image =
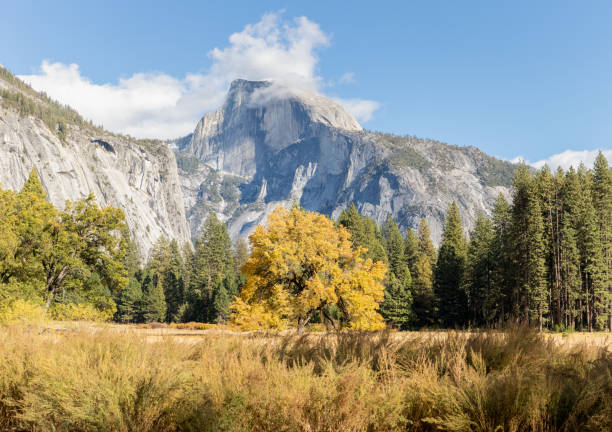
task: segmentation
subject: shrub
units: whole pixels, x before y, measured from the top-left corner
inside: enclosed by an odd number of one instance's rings
[[[189,338],[189,344],[165,336],[155,340],[136,331],[118,332],[113,329],[52,334],[33,332],[26,328],[12,327],[0,330],[0,431],[52,430],[57,431],[321,431],[537,431],[612,430],[612,358],[609,349],[558,343],[524,328],[508,333],[323,333],[300,336],[262,333],[238,334],[208,334],[202,339]]]
[[[63,321],[81,321],[108,322],[113,318],[114,312],[112,309],[104,310],[100,310],[88,303],[80,304],[76,304],[72,303],[68,304],[56,303],[50,311],[50,315],[53,319]]]
[[[0,303],[0,324],[9,325],[13,325],[23,323],[33,325],[37,325],[42,324],[45,320],[45,309],[41,304],[17,298],[12,298]]]

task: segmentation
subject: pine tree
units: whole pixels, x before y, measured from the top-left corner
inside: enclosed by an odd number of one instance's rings
[[[609,329],[607,330],[612,332],[612,222],[612,172],[609,167],[606,159],[600,151],[594,163],[593,176],[593,203],[599,222],[600,239],[602,250],[602,269],[601,280],[602,286],[601,291],[604,298],[602,301],[602,310],[598,321]]]
[[[579,180],[574,169],[571,167],[565,175],[565,179],[561,193],[562,197],[563,207],[561,222],[561,238],[560,242],[561,256],[561,270],[564,292],[564,297],[563,301],[565,305],[564,326],[567,328],[575,328],[580,311],[579,305],[581,284],[580,265],[580,256],[578,248],[578,233],[580,206],[581,201]]]
[[[418,245],[416,236],[414,232],[411,228],[408,228],[404,241],[404,259],[411,273],[414,274],[416,262],[418,257]]]
[[[385,290],[384,299],[380,306],[380,311],[383,318],[392,326],[404,330],[408,328],[414,318],[412,311],[412,297],[409,289],[410,283],[410,275],[406,266],[405,268],[406,274],[402,276],[400,280],[394,273],[390,273],[387,280]]]
[[[411,294],[412,282],[410,271],[406,262],[404,252],[404,242],[396,222],[389,215],[385,223],[383,231],[387,254],[389,262],[389,268],[384,300],[381,306],[381,312],[386,321],[397,327],[403,328],[407,328],[412,318],[412,296]]]
[[[548,290],[546,284],[545,248],[546,242],[543,241],[544,230],[541,210],[539,202],[536,198],[532,198],[528,208],[526,232],[526,243],[527,252],[526,268],[527,276],[525,282],[529,298],[530,320],[533,322],[537,321],[540,331],[542,330],[546,315],[549,309],[548,296]]]
[[[189,288],[187,293],[188,307],[187,319],[205,322],[216,322],[224,320],[224,316],[234,294],[227,291],[229,286],[235,287],[237,277],[231,240],[224,224],[211,212],[208,217],[201,237],[196,241],[195,252],[190,265],[191,271],[189,278]],[[222,287],[227,277],[226,286]],[[226,291],[219,294],[223,289]]]
[[[236,242],[234,246],[234,259],[236,267],[236,271],[239,272],[244,264],[245,264],[248,258],[249,254],[248,244],[243,238],[239,238]]]
[[[383,229],[384,238],[388,260],[388,269],[397,277],[406,265],[404,253],[404,241],[398,227],[397,223],[392,218],[390,214],[386,219]]]
[[[354,247],[361,247],[366,249],[365,257],[376,261],[387,262],[387,258],[382,234],[375,221],[370,218],[359,214],[354,204],[351,204],[348,209],[345,209],[341,214],[338,220],[338,224],[344,227],[351,235],[351,241]]]
[[[464,285],[464,277],[466,262],[466,243],[461,221],[456,203],[454,201],[449,207],[445,219],[443,233],[434,274],[434,292],[437,298],[437,310],[438,320],[444,327],[464,326],[467,321],[467,297]]]
[[[425,218],[422,217],[418,227],[417,240],[419,255],[424,255],[428,260],[433,268],[434,264],[436,260],[436,253],[434,245],[432,241],[429,226]]]
[[[142,300],[142,291],[140,283],[136,277],[131,277],[127,287],[119,292],[116,298],[116,303],[117,311],[115,315],[115,321],[123,323],[132,323],[138,321],[139,311],[139,306]]]
[[[514,288],[512,298],[514,307],[513,314],[526,322],[537,322],[541,329],[548,311],[546,281],[544,229],[540,204],[535,182],[529,168],[523,164],[515,172],[513,183],[512,230],[510,248],[514,269],[513,282]]]
[[[163,281],[164,293],[167,305],[166,318],[166,322],[176,322],[181,319],[180,312],[181,308],[185,302],[185,286],[184,275],[185,271],[184,262],[177,241],[173,239],[169,244],[168,249],[168,267],[163,277]]]
[[[42,186],[36,167],[33,167],[30,173],[21,190],[22,194],[33,194],[45,200],[48,198]]]
[[[418,255],[414,265],[413,286],[413,308],[415,315],[416,323],[418,327],[429,326],[434,324],[435,302],[436,301],[433,289],[433,269],[435,254],[435,250],[430,235],[430,231],[425,218],[422,218],[419,225],[417,237]]]
[[[561,324],[563,313],[562,301],[563,289],[561,274],[560,224],[562,208],[560,200],[560,192],[563,180],[563,173],[559,170],[554,177],[546,164],[536,175],[534,187],[542,213],[542,220],[543,226],[541,246],[548,272],[546,280],[551,302],[551,325]]]
[[[511,213],[509,204],[504,195],[500,193],[493,210],[493,221],[494,235],[492,255],[494,264],[493,273],[493,291],[489,298],[494,298],[497,305],[496,318],[500,325],[503,325],[507,317],[507,313],[511,310],[510,303],[512,296],[511,286],[513,285],[513,273],[511,263],[512,256],[511,241]]]
[[[163,322],[166,316],[166,303],[161,278],[156,274],[146,274],[143,280],[143,293],[140,307],[140,311],[143,321],[148,323],[153,322]]]
[[[495,233],[492,221],[479,212],[470,239],[467,256],[466,287],[471,321],[476,324],[484,324],[492,322],[495,318],[499,307],[499,301],[498,294],[494,288],[494,280],[493,276],[494,268],[493,253],[494,249]]]
[[[579,181],[581,198],[578,213],[579,220],[577,229],[578,247],[580,255],[581,280],[582,286],[579,304],[581,312],[580,327],[586,326],[587,330],[591,331],[596,328],[601,319],[597,312],[605,308],[605,300],[606,294],[605,285],[603,281],[604,263],[603,249],[601,241],[600,223],[593,202],[593,175],[581,164],[577,173]]]

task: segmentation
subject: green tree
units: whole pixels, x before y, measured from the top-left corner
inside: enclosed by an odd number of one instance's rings
[[[512,297],[514,308],[513,312],[516,317],[527,322],[536,320],[541,328],[544,322],[544,315],[547,311],[546,294],[545,244],[542,238],[544,231],[541,208],[533,177],[528,167],[524,164],[519,166],[515,172],[513,183],[512,230],[511,244],[514,288]]]
[[[606,159],[600,151],[594,163],[593,176],[593,205],[599,221],[600,240],[602,251],[602,267],[601,282],[602,286],[601,291],[603,297],[602,301],[602,309],[598,319],[599,324],[608,328],[608,331],[612,331],[612,222],[612,173]]]
[[[456,203],[454,201],[449,207],[445,218],[443,234],[434,275],[434,291],[438,301],[437,309],[439,322],[446,327],[461,326],[465,325],[467,321],[467,297],[464,285],[464,276],[466,264],[466,243],[461,221]]]
[[[359,214],[354,204],[351,204],[348,209],[343,210],[338,220],[338,224],[344,227],[351,235],[351,242],[355,248],[360,247],[366,249],[365,257],[376,261],[380,261],[386,263],[387,259],[383,236],[376,223],[373,219]]]
[[[494,275],[495,265],[493,254],[494,250],[495,232],[492,221],[479,212],[469,241],[467,257],[466,285],[468,296],[468,301],[471,321],[476,324],[489,324],[496,318],[499,299],[495,287]]]
[[[411,293],[412,283],[411,274],[405,259],[404,240],[395,221],[389,215],[384,225],[383,230],[387,256],[389,261],[389,270],[386,285],[384,301],[381,305],[381,312],[386,321],[392,323],[395,327],[407,328],[413,318],[411,309],[412,305],[412,297]]]
[[[147,264],[147,269],[154,273],[159,280],[163,288],[166,305],[166,311],[165,322],[174,322],[179,321],[181,308],[185,301],[185,293],[184,276],[185,270],[182,255],[176,240],[168,241],[165,237],[161,237],[154,246],[151,252],[151,258]]]
[[[511,288],[513,284],[513,269],[511,261],[513,252],[511,244],[512,220],[510,206],[504,195],[500,193],[493,210],[493,219],[494,237],[492,254],[494,266],[493,273],[493,292],[489,297],[490,302],[495,301],[496,308],[494,308],[492,302],[487,309],[491,310],[496,309],[496,319],[500,325],[504,324],[507,314],[511,309],[510,304],[512,297],[512,293]]]
[[[163,322],[166,317],[166,312],[167,308],[165,299],[163,286],[161,277],[160,276],[149,271],[145,270],[142,285],[143,290],[140,308],[141,319],[145,322],[149,323],[154,322]]]
[[[404,259],[412,275],[415,273],[415,268],[417,259],[419,254],[418,249],[418,245],[416,236],[414,232],[411,228],[408,228],[404,241]]]
[[[131,277],[127,286],[117,294],[116,301],[117,311],[115,315],[115,321],[122,323],[132,323],[137,321],[141,311],[139,310],[142,300],[142,291],[140,283],[136,277]]]
[[[418,327],[429,326],[434,323],[435,303],[435,297],[433,289],[433,271],[435,255],[435,249],[430,235],[430,231],[425,218],[422,218],[418,227],[417,240],[418,249],[412,277],[413,283],[413,307],[416,323]]]
[[[218,322],[226,320],[228,307],[237,292],[237,281],[239,277],[236,271],[231,241],[225,225],[211,212],[208,217],[201,237],[196,242],[195,250],[191,265],[191,272],[187,297],[189,308],[187,316],[191,320],[207,322]]]

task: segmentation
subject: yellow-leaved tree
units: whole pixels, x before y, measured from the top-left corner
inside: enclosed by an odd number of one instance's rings
[[[248,279],[240,295],[231,306],[232,313],[231,322],[244,329],[269,328],[283,328],[296,324],[300,333],[312,318],[319,314],[323,320],[334,327],[345,326],[352,329],[375,330],[384,328],[384,323],[377,311],[379,303],[384,299],[384,287],[382,283],[386,272],[385,264],[361,257],[366,250],[362,248],[353,249],[349,233],[342,227],[337,227],[327,216],[295,207],[289,210],[280,207],[268,216],[268,226],[258,226],[250,238],[252,251],[242,270]]]

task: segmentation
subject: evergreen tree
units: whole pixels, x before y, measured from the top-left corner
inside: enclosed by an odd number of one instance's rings
[[[528,255],[526,262],[526,281],[529,298],[530,322],[537,322],[541,332],[549,308],[548,297],[548,290],[546,284],[545,247],[547,243],[543,241],[544,229],[540,205],[538,199],[533,199],[528,208],[526,231],[526,238]]]
[[[512,230],[510,247],[511,251],[513,270],[513,286],[512,299],[514,316],[527,322],[535,318],[542,327],[546,309],[543,303],[546,293],[545,274],[544,245],[542,237],[544,230],[541,209],[535,188],[535,184],[530,171],[526,165],[523,164],[516,170],[513,183]]]
[[[533,186],[542,212],[542,225],[541,246],[545,259],[545,263],[548,274],[544,276],[551,302],[551,325],[561,324],[563,312],[562,304],[563,286],[561,275],[561,261],[560,236],[562,204],[560,200],[560,192],[562,187],[563,177],[562,171],[553,176],[548,166],[544,165],[536,174],[535,181]]]
[[[228,291],[228,287],[235,291],[237,277],[231,240],[224,224],[218,220],[215,214],[211,212],[208,217],[201,237],[196,241],[195,252],[190,265],[192,273],[189,278],[189,288],[187,294],[187,299],[189,304],[187,318],[194,321],[211,322],[223,321],[234,293]],[[224,285],[224,279],[228,279]],[[219,294],[224,289],[226,291]]]
[[[249,251],[247,242],[243,238],[239,238],[236,242],[234,246],[234,259],[236,267],[236,271],[239,273],[242,267],[248,259],[249,255]]]
[[[467,321],[467,297],[464,285],[464,277],[466,262],[466,243],[461,221],[456,203],[454,201],[449,207],[445,219],[443,233],[434,274],[434,291],[437,298],[437,312],[439,322],[445,327],[464,326]]]
[[[402,276],[403,281],[391,272],[388,277],[385,288],[384,299],[380,306],[380,312],[383,317],[390,325],[404,330],[408,328],[414,318],[412,311],[412,297],[409,289],[410,283],[410,275],[406,267],[407,274]]]
[[[162,277],[165,297],[167,305],[166,318],[166,322],[176,322],[181,320],[180,312],[181,308],[185,302],[185,285],[184,276],[185,270],[183,258],[177,242],[174,238],[168,245],[168,267]]]
[[[378,261],[387,262],[387,258],[382,234],[374,220],[368,217],[359,214],[354,204],[351,204],[348,209],[343,210],[338,220],[338,224],[344,227],[351,235],[351,241],[354,247],[361,247],[366,249],[365,257],[370,258],[374,261]]]
[[[404,250],[404,242],[396,222],[389,215],[385,223],[383,231],[387,254],[389,262],[389,268],[385,291],[385,297],[381,307],[381,312],[386,321],[397,327],[406,329],[412,318],[412,313],[411,309],[412,303],[411,289],[412,281],[409,269],[405,259]]]
[[[428,260],[433,268],[436,261],[436,253],[434,245],[432,241],[431,236],[430,230],[426,219],[422,217],[418,227],[417,237],[417,241],[419,254],[425,256]]]
[[[413,308],[415,315],[416,323],[418,327],[429,326],[434,323],[434,317],[435,297],[433,289],[433,269],[435,254],[435,250],[430,235],[430,231],[425,218],[422,218],[418,227],[417,242],[418,248],[416,261],[414,265],[413,286]]]
[[[602,305],[602,310],[598,319],[599,325],[607,327],[608,331],[612,331],[612,218],[612,172],[609,167],[606,159],[600,151],[594,163],[593,176],[593,205],[599,221],[600,240],[602,251],[602,257],[601,292],[603,297],[601,301]]]
[[[493,210],[493,219],[494,237],[492,254],[494,266],[493,275],[493,291],[490,296],[490,299],[495,299],[496,309],[496,319],[502,326],[506,319],[506,314],[510,310],[511,292],[511,287],[513,283],[513,273],[511,263],[512,256],[511,241],[511,213],[509,205],[503,194],[500,193]]]
[[[498,294],[494,288],[495,281],[493,277],[494,265],[493,257],[495,234],[492,221],[479,212],[470,239],[467,256],[466,285],[471,322],[478,324],[487,324],[493,321],[496,317],[499,306]]]
[[[143,293],[140,307],[141,319],[145,322],[149,323],[154,322],[163,322],[166,316],[166,304],[162,282],[162,280],[159,275],[146,272],[142,283]]]
[[[418,251],[418,245],[416,236],[414,232],[411,228],[408,228],[404,241],[404,259],[412,275],[415,273],[415,268],[417,259],[419,254]]]
[[[563,205],[563,210],[561,222],[560,248],[561,252],[560,266],[564,292],[563,300],[564,306],[564,327],[575,329],[576,321],[579,315],[579,305],[581,284],[580,267],[580,256],[578,248],[578,233],[580,206],[580,188],[578,176],[571,166],[569,170],[565,175],[565,179],[561,193]]]
[[[390,214],[386,220],[383,229],[384,238],[388,262],[388,270],[393,273],[398,277],[402,270],[406,265],[404,253],[404,241],[398,227],[397,223],[392,218]]]
[[[127,287],[119,292],[116,298],[116,303],[117,311],[115,315],[115,321],[122,323],[132,323],[137,321],[140,313],[139,308],[142,301],[142,291],[140,283],[136,277],[131,277]]]

